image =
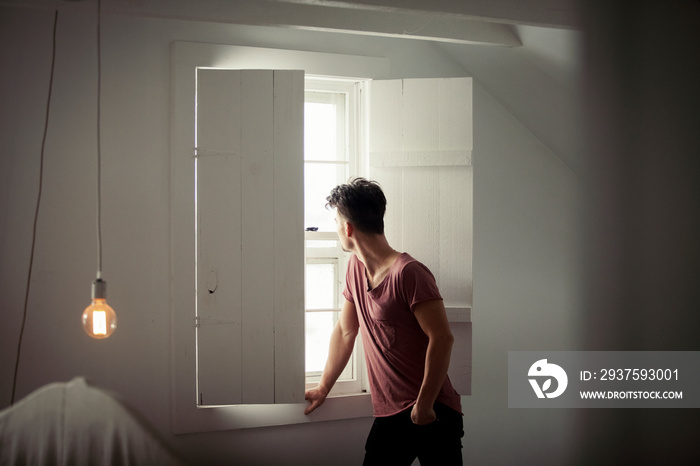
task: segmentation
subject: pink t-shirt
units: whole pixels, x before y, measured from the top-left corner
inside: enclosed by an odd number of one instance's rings
[[[386,278],[375,289],[369,290],[364,265],[354,254],[349,260],[344,297],[355,304],[359,320],[371,391],[374,413],[378,417],[394,415],[415,404],[423,379],[428,340],[413,313],[418,303],[442,298],[434,278],[429,269],[404,252],[392,266]],[[436,400],[461,413],[460,395],[454,390],[448,376]]]

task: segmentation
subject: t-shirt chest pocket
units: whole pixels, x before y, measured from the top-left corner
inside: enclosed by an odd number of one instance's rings
[[[394,346],[396,338],[396,333],[395,324],[392,322],[396,316],[392,316],[392,310],[379,305],[370,299],[369,302],[369,306],[370,322],[368,323],[375,340],[379,346],[386,350],[390,349]]]

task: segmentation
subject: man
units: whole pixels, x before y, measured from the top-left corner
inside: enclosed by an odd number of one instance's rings
[[[364,465],[410,465],[417,456],[422,465],[461,465],[463,426],[460,397],[452,386],[447,374],[453,340],[441,296],[433,276],[427,268],[407,254],[398,252],[390,246],[384,234],[383,218],[386,208],[386,199],[380,186],[375,182],[358,178],[332,189],[326,206],[335,208],[338,234],[343,250],[353,253],[348,265],[344,295],[345,299],[338,322],[331,335],[329,354],[319,386],[306,391],[306,398],[310,403],[306,410],[307,415],[321,406],[349,359],[357,333],[361,332],[369,379],[375,420],[366,442]]]

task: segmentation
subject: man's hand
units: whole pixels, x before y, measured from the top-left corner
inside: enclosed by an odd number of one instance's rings
[[[309,401],[310,403],[305,410],[305,415],[308,415],[325,402],[328,394],[328,390],[322,385],[320,383],[317,387],[310,389],[305,392],[305,399]]]
[[[411,413],[411,419],[414,424],[419,425],[426,425],[431,423],[435,421],[437,417],[435,412],[431,405],[425,408],[420,407],[417,402],[413,407]]]

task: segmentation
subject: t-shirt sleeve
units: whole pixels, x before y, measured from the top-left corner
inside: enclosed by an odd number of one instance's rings
[[[404,268],[402,273],[401,290],[402,296],[413,313],[416,305],[422,302],[438,299],[442,300],[435,278],[428,268],[420,262],[415,261],[407,264]]]
[[[345,287],[342,293],[346,300],[350,302],[354,302],[354,300],[351,288],[351,284],[354,279],[355,281],[355,276],[353,267],[355,258],[353,255],[348,262],[346,273]]]
[[[347,301],[352,302],[354,302],[354,299],[351,291],[350,290],[346,281],[345,287],[343,291],[343,295]]]

